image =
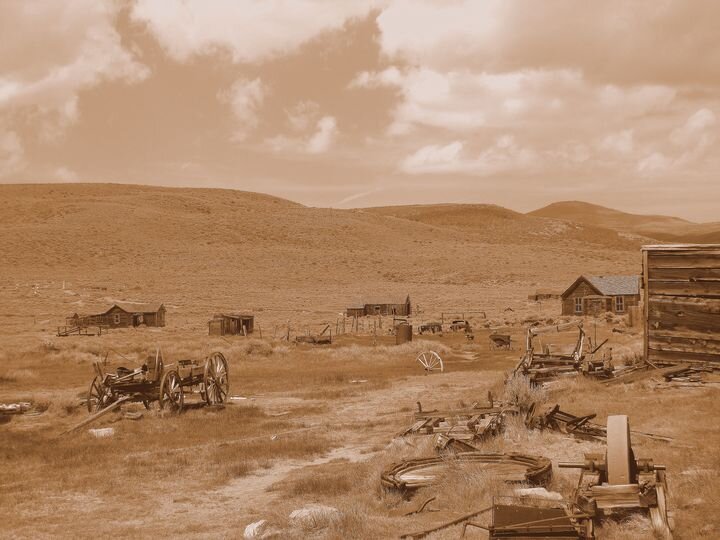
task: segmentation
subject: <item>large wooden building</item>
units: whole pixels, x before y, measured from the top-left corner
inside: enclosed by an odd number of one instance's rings
[[[642,247],[643,265],[645,331],[644,349],[646,360],[652,363],[700,361],[720,362],[720,244],[707,245],[684,244],[680,245],[651,245]]]
[[[391,316],[401,316],[406,317],[412,314],[411,300],[409,294],[402,298],[372,298],[360,300],[345,310],[348,317],[358,317],[374,315]]]
[[[242,335],[246,336],[254,332],[254,316],[247,314],[221,314],[215,314],[209,322],[209,335]]]
[[[166,322],[166,310],[163,304],[150,304],[123,302],[116,302],[106,311],[98,314],[88,315],[80,315],[76,313],[67,319],[66,324],[80,328],[94,326],[102,326],[112,328],[145,326],[164,327]]]
[[[628,312],[630,307],[639,305],[640,299],[640,276],[626,275],[614,275],[612,276],[581,276],[561,295],[563,315],[596,316],[608,312],[619,314],[624,314]]]

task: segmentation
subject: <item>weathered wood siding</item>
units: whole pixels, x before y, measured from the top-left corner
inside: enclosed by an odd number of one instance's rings
[[[129,327],[133,325],[133,319],[132,314],[129,313],[116,306],[107,312],[105,316],[106,320],[106,324],[111,327]]]
[[[645,301],[645,356],[650,362],[677,361],[703,361],[720,362],[720,245],[679,245],[675,246],[643,246],[644,295]]]

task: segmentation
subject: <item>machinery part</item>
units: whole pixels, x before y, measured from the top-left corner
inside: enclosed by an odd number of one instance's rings
[[[612,485],[622,485],[634,483],[632,476],[632,466],[634,459],[630,443],[630,432],[628,418],[626,415],[614,415],[607,418],[607,457],[606,459],[608,483]]]
[[[208,405],[220,404],[226,401],[229,391],[229,384],[228,367],[227,362],[223,354],[219,352],[215,352],[206,359],[203,379],[205,399]]]
[[[181,382],[181,379],[177,371],[171,370],[163,374],[160,385],[159,404],[161,410],[166,408],[171,411],[179,413],[182,411],[184,403],[184,393]]]
[[[535,484],[544,484],[549,480],[552,474],[552,464],[550,460],[544,457],[519,454],[496,454],[476,452],[462,452],[454,455],[451,460],[440,456],[406,461],[392,466],[381,475],[381,482],[384,487],[405,490],[415,489],[432,485],[450,470],[460,464],[471,464],[483,469],[489,474],[509,483],[518,483],[527,482]]]
[[[438,353],[434,351],[426,351],[419,354],[416,359],[423,367],[427,373],[431,372],[435,370],[439,369],[440,373],[444,371],[444,365],[442,359]]]
[[[103,380],[100,376],[96,376],[91,383],[88,393],[88,397],[86,403],[89,414],[95,412],[102,410],[114,401],[110,389],[103,384]]]

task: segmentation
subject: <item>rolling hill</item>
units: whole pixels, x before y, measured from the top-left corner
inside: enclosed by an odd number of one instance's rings
[[[720,243],[720,222],[699,224],[675,217],[656,215],[644,215],[627,213],[597,205],[576,201],[565,201],[552,204],[526,214],[530,216],[558,219],[620,231],[630,232],[664,241],[698,243]]]
[[[266,320],[285,321],[317,312],[333,318],[353,299],[369,294],[376,296],[411,293],[413,302],[433,309],[470,305],[490,310],[525,304],[527,295],[538,287],[562,289],[581,273],[627,273],[640,271],[639,247],[643,239],[604,228],[523,214],[495,206],[475,205],[416,206],[350,210],[314,208],[269,196],[232,190],[163,188],[132,185],[86,184],[0,185],[0,327],[26,319],[56,321],[85,307],[116,300],[165,302],[173,321],[203,326],[210,313],[226,310],[256,310]]]

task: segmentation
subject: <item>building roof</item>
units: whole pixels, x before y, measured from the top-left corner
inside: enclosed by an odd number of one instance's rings
[[[598,295],[607,296],[640,295],[639,275],[613,275],[611,276],[581,276],[561,295],[564,300],[576,287],[581,281],[585,281],[596,291]]]
[[[123,302],[115,302],[105,313],[109,312],[112,308],[116,306],[124,311],[130,313],[153,313],[158,311],[165,306],[161,303],[145,303]]]
[[[250,319],[254,318],[254,315],[250,314],[228,313],[218,313],[213,315],[214,319],[222,318],[239,319]]]
[[[402,296],[376,297],[368,297],[357,300],[350,304],[348,308],[362,309],[367,305],[403,305],[410,301],[409,295],[404,295]]]

